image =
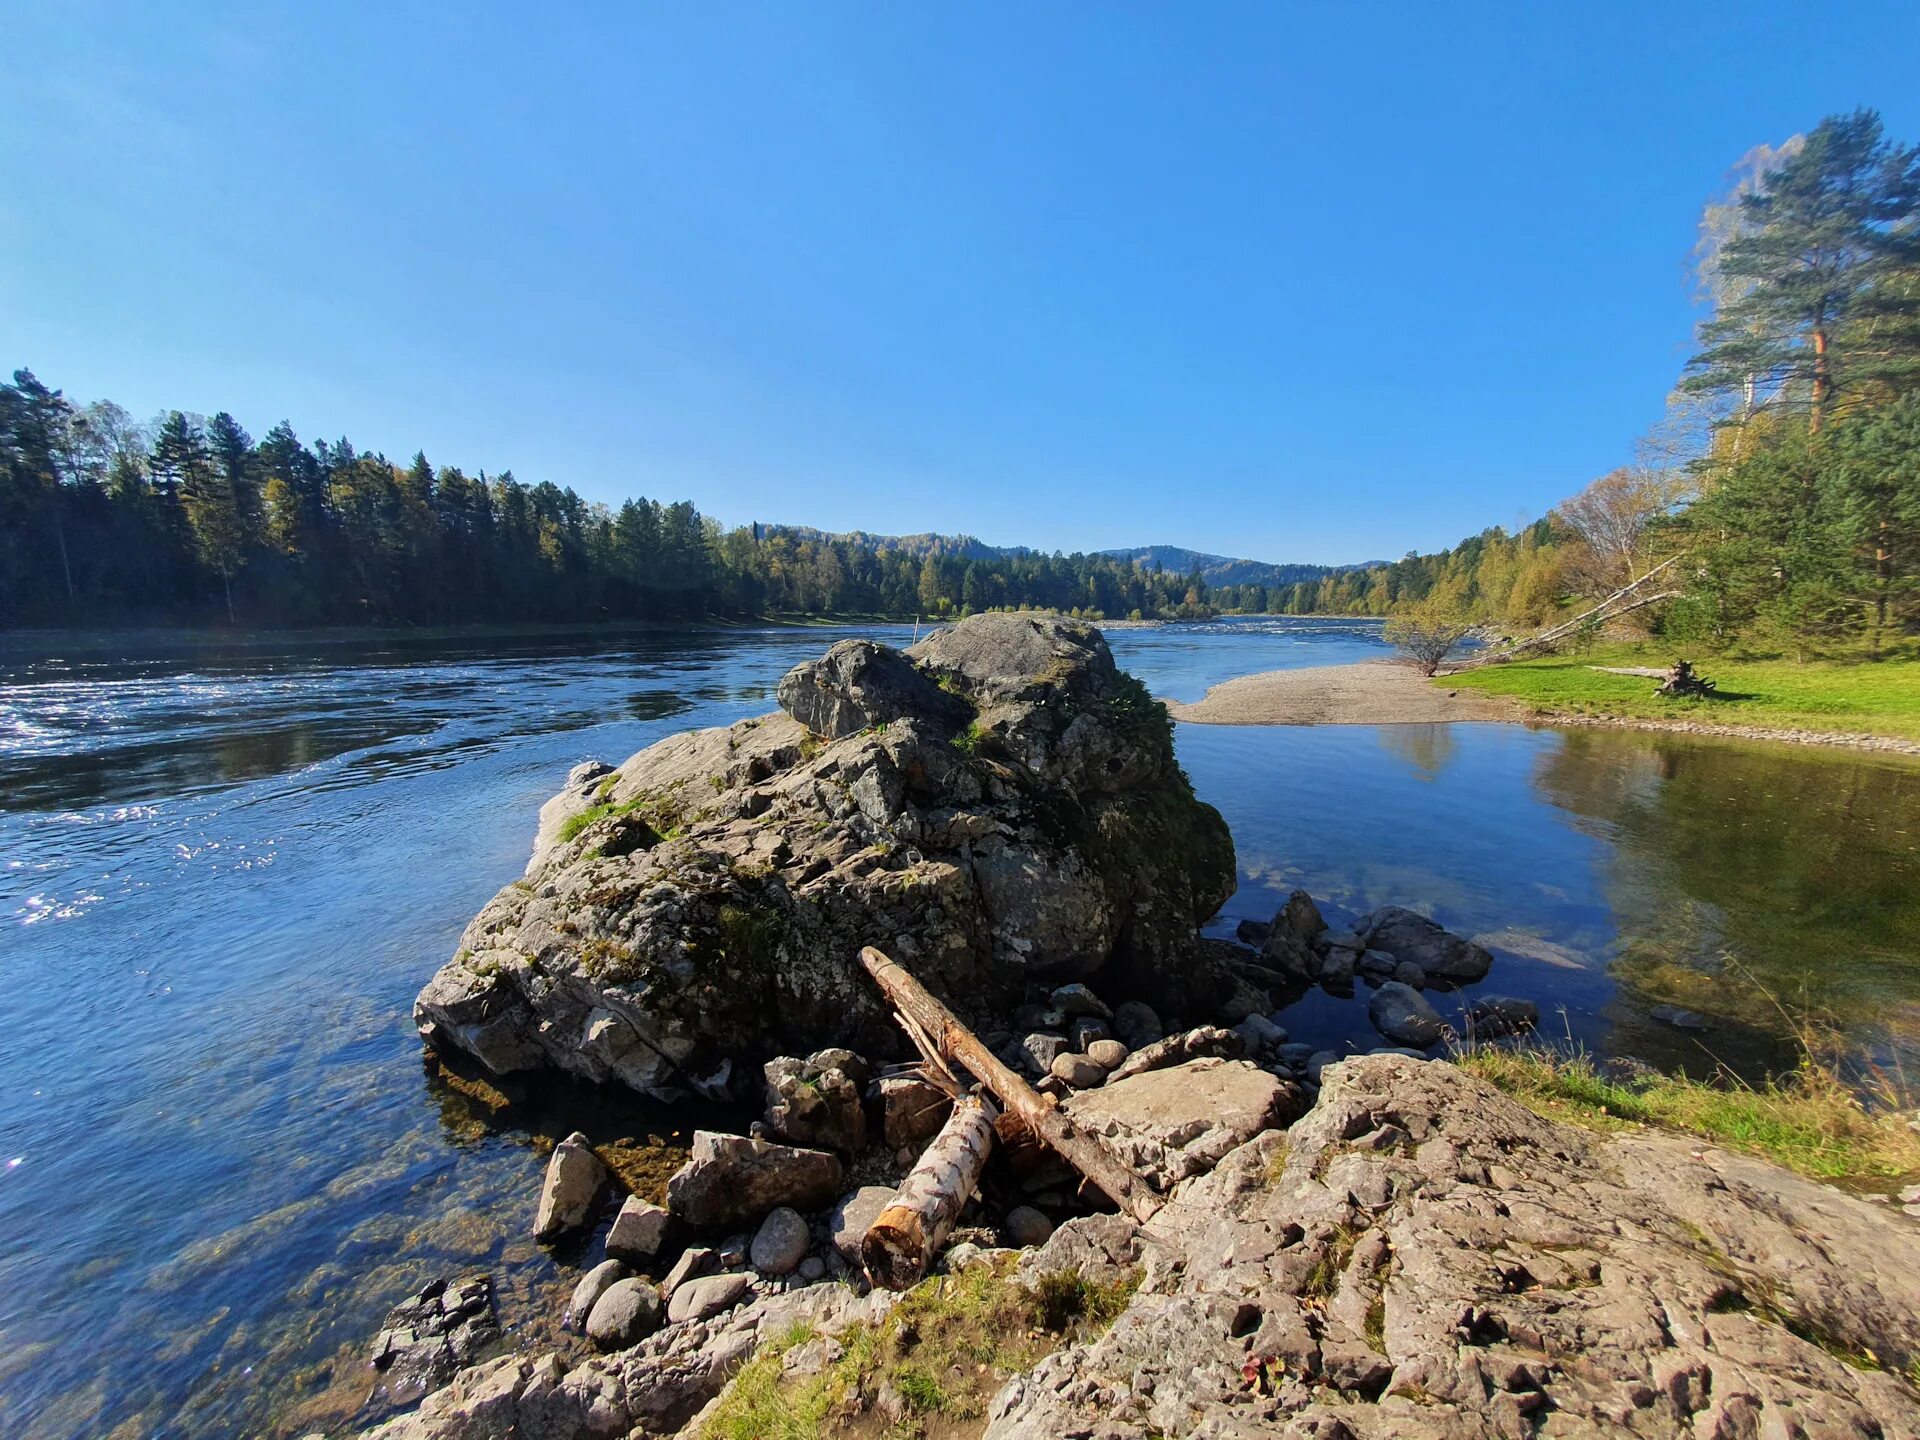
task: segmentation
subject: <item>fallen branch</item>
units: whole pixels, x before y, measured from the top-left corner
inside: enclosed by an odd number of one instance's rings
[[[864,947],[858,957],[896,1010],[908,1017],[938,1054],[961,1065],[999,1101],[1009,1116],[1016,1118],[1126,1214],[1143,1223],[1154,1215],[1165,1203],[1140,1176],[1123,1164],[1096,1136],[1083,1132],[997,1057],[913,976],[874,947]]]
[[[923,1277],[974,1189],[993,1141],[994,1129],[989,1110],[977,1096],[958,1101],[945,1125],[920,1157],[896,1195],[871,1225],[861,1243],[861,1257],[872,1283],[893,1290],[906,1290]]]

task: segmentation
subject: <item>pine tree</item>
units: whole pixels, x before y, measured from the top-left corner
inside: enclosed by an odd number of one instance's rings
[[[1920,262],[1920,148],[1895,146],[1884,138],[1878,114],[1864,110],[1822,120],[1797,151],[1759,178],[1738,201],[1739,231],[1716,250],[1717,272],[1726,289],[1714,315],[1701,329],[1702,349],[1688,364],[1683,390],[1724,393],[1757,384],[1773,398],[1807,404],[1811,430],[1817,433],[1837,398],[1876,381],[1915,374],[1920,356],[1886,353],[1873,343],[1874,323],[1883,339],[1904,304],[1876,287]]]

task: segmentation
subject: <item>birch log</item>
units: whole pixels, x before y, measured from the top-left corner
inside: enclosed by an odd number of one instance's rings
[[[920,1281],[975,1188],[995,1133],[986,1106],[975,1096],[957,1102],[949,1119],[922,1155],[898,1191],[896,1198],[882,1211],[862,1239],[861,1254],[868,1275],[874,1284],[893,1290],[905,1290]]]
[[[1165,1202],[1133,1171],[1125,1166],[1095,1135],[1083,1132],[997,1057],[935,997],[909,973],[871,945],[860,950],[860,960],[897,1010],[911,1017],[943,1054],[963,1066],[1027,1127],[1129,1216],[1144,1224]]]

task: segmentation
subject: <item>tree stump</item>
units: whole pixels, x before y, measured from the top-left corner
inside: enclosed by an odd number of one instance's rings
[[[1656,690],[1656,695],[1672,698],[1690,696],[1708,696],[1716,691],[1716,683],[1698,675],[1689,661],[1679,658],[1664,674],[1662,682]]]

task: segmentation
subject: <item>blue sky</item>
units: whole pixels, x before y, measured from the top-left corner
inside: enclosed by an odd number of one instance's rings
[[[1275,560],[1350,561],[1442,546],[1484,525],[1529,519],[1625,457],[1679,371],[1693,323],[1687,267],[1700,206],[1743,152],[1862,103],[1879,107],[1897,138],[1920,139],[1920,6],[1742,4],[969,5],[873,4],[121,6],[9,5],[0,73],[0,363],[135,411],[230,409],[257,434],[284,416],[305,436],[572,485],[591,498],[688,497],[716,516],[886,531],[968,531],[990,541],[1076,550],[1155,542]]]

